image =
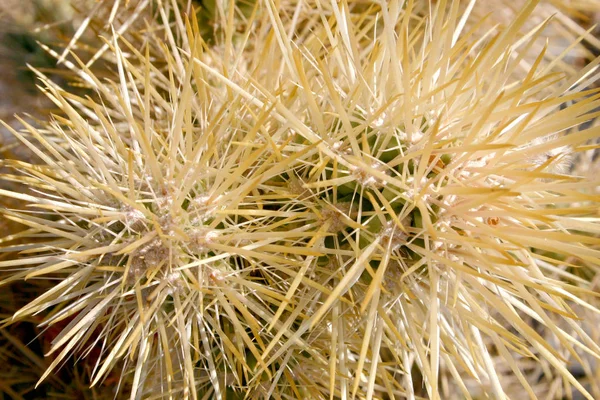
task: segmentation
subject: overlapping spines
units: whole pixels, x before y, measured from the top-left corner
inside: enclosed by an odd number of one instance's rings
[[[42,235],[45,240],[0,266],[14,270],[5,282],[46,277],[57,284],[15,314],[11,321],[48,311],[47,326],[70,320],[52,343],[53,363],[47,374],[72,353],[95,359],[92,384],[97,384],[116,368],[123,368],[122,381],[132,384],[131,398],[178,398],[276,396],[284,398],[373,398],[469,396],[480,389],[506,399],[517,381],[533,399],[538,390],[524,365],[536,357],[558,373],[565,384],[586,393],[551,343],[556,343],[577,360],[577,350],[596,358],[600,350],[592,335],[576,325],[573,304],[598,312],[581,298],[592,294],[592,287],[565,266],[596,272],[599,257],[597,198],[584,192],[595,183],[565,174],[564,162],[598,131],[592,127],[572,136],[562,133],[595,117],[598,91],[583,91],[588,79],[595,80],[597,60],[576,76],[551,73],[540,52],[524,77],[519,71],[540,31],[539,26],[525,36],[520,33],[536,2],[528,2],[512,25],[493,29],[486,40],[461,25],[459,2],[437,2],[431,9],[412,2],[353,6],[341,1],[306,10],[301,3],[286,3],[280,11],[272,1],[259,2],[241,33],[234,29],[234,19],[223,20],[222,33],[210,47],[193,17],[188,25],[159,8],[166,39],[139,49],[117,34],[105,43],[117,70],[113,81],[100,80],[85,64],[65,63],[99,98],[84,98],[64,91],[42,76],[46,93],[64,113],[42,129],[25,125],[27,133],[12,132],[41,158],[40,166],[13,161],[32,193],[1,192],[27,203],[31,211],[7,211],[7,218],[29,226],[32,240]],[[532,329],[535,320],[543,332]]]

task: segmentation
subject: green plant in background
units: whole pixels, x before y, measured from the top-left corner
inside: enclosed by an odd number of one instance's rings
[[[71,13],[65,3],[54,0],[37,0],[26,2],[13,2],[9,0],[0,6],[0,21],[3,25],[0,29],[0,65],[3,69],[3,80],[7,79],[6,75],[13,76],[17,79],[19,89],[16,94],[17,98],[23,91],[25,96],[32,96],[37,93],[35,75],[27,66],[31,66],[46,71],[56,70],[56,59],[46,52],[37,44],[40,42],[55,45],[65,38],[73,34],[72,26],[64,21],[71,17]]]
[[[598,78],[598,58],[579,72],[554,70],[564,53],[548,61],[545,47],[531,55],[549,21],[525,28],[538,2],[528,0],[510,24],[486,29],[487,20],[470,20],[471,5],[457,1],[413,2],[312,3],[264,0],[240,10],[231,2],[219,3],[218,16],[205,7],[220,28],[209,35],[194,12],[187,21],[173,2],[154,2],[156,20],[143,33],[109,37],[102,57],[115,66],[114,80],[104,80],[77,58],[64,63],[97,97],[72,94],[39,73],[45,92],[61,112],[43,127],[7,128],[40,159],[38,164],[7,160],[3,164],[20,173],[3,177],[27,185],[27,194],[0,188],[0,194],[26,203],[24,211],[5,210],[5,218],[23,224],[26,243],[11,246],[9,237],[3,250],[20,254],[0,264],[7,273],[2,285],[41,279],[55,283],[4,321],[6,325],[44,314],[43,327],[60,327],[48,350],[51,364],[40,380],[46,379],[69,357],[90,364],[91,385],[98,385],[120,371],[119,388],[127,387],[131,398],[447,398],[485,396],[502,400],[524,392],[533,399],[541,392],[536,381],[554,375],[569,396],[572,388],[590,399],[600,396],[597,382],[585,387],[572,374],[575,364],[591,377],[600,353],[595,327],[577,319],[582,312],[597,313],[594,281],[579,278],[577,270],[595,276],[600,259],[598,196],[586,193],[598,183],[565,174],[571,155],[600,134],[593,124],[573,135],[568,131],[597,117],[600,92],[586,87]]]

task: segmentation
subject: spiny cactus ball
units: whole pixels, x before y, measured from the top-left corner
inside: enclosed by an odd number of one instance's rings
[[[598,197],[587,193],[594,183],[566,173],[572,155],[600,134],[594,126],[569,135],[570,130],[596,117],[600,93],[585,88],[598,78],[598,58],[577,74],[555,73],[541,51],[523,74],[523,62],[544,25],[521,33],[537,2],[529,0],[511,23],[482,37],[464,26],[470,15],[459,1],[416,2],[313,3],[257,1],[249,14],[223,5],[220,29],[207,43],[194,15],[161,12],[158,25],[144,33],[142,48],[116,34],[106,41],[116,72],[113,80],[101,80],[82,63],[65,63],[94,93],[87,98],[70,93],[40,74],[45,92],[61,111],[42,128],[23,123],[24,131],[11,131],[38,156],[38,163],[4,161],[20,173],[3,177],[28,185],[28,193],[0,190],[0,194],[24,201],[24,210],[5,210],[6,218],[26,225],[27,244],[5,248],[21,254],[0,264],[10,274],[2,283],[46,278],[56,284],[13,315],[6,323],[44,314],[44,326],[64,325],[48,352],[52,362],[42,380],[73,354],[93,365],[91,385],[101,384],[115,368],[121,370],[120,385],[131,385],[130,398],[293,398],[312,399],[471,398],[479,395],[502,400],[515,394],[514,382],[531,398],[537,398],[539,377],[530,366],[532,360],[549,365],[542,374],[559,376],[566,391],[577,390],[589,399],[600,396],[597,383],[585,389],[569,369],[574,359],[588,371],[600,348],[576,318],[575,307],[598,311],[582,299],[597,289],[579,273],[595,274],[600,263]]]

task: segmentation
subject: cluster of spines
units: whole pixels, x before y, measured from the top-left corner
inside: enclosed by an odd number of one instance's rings
[[[459,374],[463,368],[502,399],[504,392],[485,338],[503,355],[530,394],[533,390],[515,369],[517,354],[542,357],[560,371],[561,360],[534,331],[525,327],[521,312],[541,322],[551,321],[544,309],[571,316],[561,297],[581,289],[545,278],[537,259],[559,267],[572,255],[588,266],[598,260],[597,240],[569,229],[596,230],[597,220],[569,219],[569,212],[547,211],[550,200],[596,204],[597,199],[576,194],[590,184],[562,174],[561,159],[595,130],[565,139],[553,133],[590,117],[583,101],[554,116],[548,114],[564,100],[559,96],[530,100],[544,88],[535,68],[521,81],[508,82],[519,62],[511,62],[511,52],[493,43],[472,45],[468,34],[443,51],[438,42],[452,33],[440,31],[457,23],[457,1],[447,16],[441,4],[425,23],[439,30],[417,29],[409,41],[393,35],[410,31],[412,12],[404,9],[389,22],[394,7],[352,15],[344,2],[333,8],[333,21],[296,39],[302,51],[286,45],[287,30],[269,2],[254,21],[260,32],[247,31],[268,43],[269,61],[282,58],[267,69],[262,53],[241,48],[226,33],[224,44],[208,50],[192,24],[182,50],[170,43],[167,70],[156,69],[148,58],[118,37],[108,44],[117,61],[118,83],[102,84],[84,67],[71,66],[101,95],[101,103],[63,93],[47,81],[49,95],[69,118],[51,126],[44,136],[31,126],[30,133],[47,154],[37,150],[43,162],[60,173],[17,164],[31,176],[27,182],[40,192],[36,196],[4,193],[30,202],[57,218],[43,225],[33,213],[12,213],[10,217],[54,237],[55,241],[35,251],[43,255],[2,263],[6,267],[41,263],[16,277],[58,276],[65,280],[16,314],[21,317],[61,305],[49,322],[76,316],[54,343],[52,351],[63,348],[51,368],[72,351],[101,347],[93,383],[97,383],[123,358],[133,381],[133,398],[156,388],[164,397],[215,395],[218,399],[235,390],[295,397],[415,395],[413,376],[417,368],[430,398],[440,398],[439,376],[450,373],[465,395],[469,394]],[[379,13],[383,13],[382,34],[387,52],[405,51],[399,66],[374,43],[361,59],[353,49],[363,32],[375,32]],[[598,350],[584,333],[569,334],[552,329],[564,346],[579,340],[593,352]],[[514,41],[522,17],[495,40]],[[387,82],[368,93],[360,79]],[[379,64],[390,70],[388,78],[370,75]],[[318,60],[319,52],[331,52],[333,61]],[[308,108],[311,118],[299,118],[294,112]],[[371,100],[381,103],[378,111],[366,111]],[[574,80],[571,98],[578,99],[580,88]],[[539,255],[554,247],[558,258]],[[576,381],[564,373],[565,379],[579,389]],[[272,78],[282,72],[279,85]],[[15,132],[29,146],[33,142]]]

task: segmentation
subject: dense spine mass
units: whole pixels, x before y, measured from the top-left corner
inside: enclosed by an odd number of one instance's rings
[[[19,251],[17,257],[0,262],[7,285],[19,280],[48,279],[54,284],[5,321],[10,324],[43,313],[45,327],[61,326],[49,348],[51,363],[42,381],[74,353],[90,364],[92,386],[115,376],[131,398],[382,398],[509,398],[524,390],[531,399],[548,391],[537,384],[556,374],[570,395],[571,386],[589,399],[600,397],[597,382],[584,387],[573,375],[573,362],[592,375],[600,352],[597,338],[577,316],[598,313],[594,278],[600,263],[597,181],[567,174],[573,154],[587,150],[600,131],[592,122],[600,105],[600,91],[588,87],[598,79],[597,58],[580,71],[556,70],[566,53],[548,57],[547,48],[538,46],[550,19],[528,26],[538,1],[526,1],[510,24],[491,27],[470,17],[475,2],[312,2],[263,0],[234,7],[234,2],[202,8],[201,19],[215,22],[209,34],[192,12],[187,19],[173,3],[148,5],[157,20],[139,35],[113,34],[100,57],[115,70],[114,80],[98,79],[93,64],[65,59],[63,64],[94,93],[90,96],[74,95],[39,73],[43,90],[61,112],[41,128],[27,124],[11,132],[37,156],[37,163],[5,160],[17,172],[3,176],[28,186],[26,193],[0,189],[1,195],[24,201],[23,210],[5,210],[5,218],[27,226],[18,245],[5,238],[5,251]]]

